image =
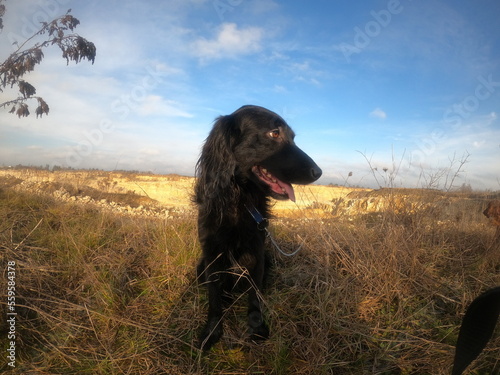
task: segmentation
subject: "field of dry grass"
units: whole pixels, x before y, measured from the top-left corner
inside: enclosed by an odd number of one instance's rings
[[[53,193],[57,190],[66,192],[73,196],[80,197],[88,196],[97,200],[106,199],[127,205],[127,204],[142,203],[146,205],[158,204],[165,207],[192,209],[192,199],[194,178],[175,175],[166,176],[150,174],[142,174],[121,172],[81,171],[60,171],[52,172],[45,170],[23,169],[0,169],[0,176],[20,184],[20,188],[34,192],[46,192]],[[351,192],[364,191],[368,189],[350,188],[339,188],[316,185],[296,186],[297,204],[290,201],[282,201],[276,202],[275,211],[285,212],[297,208],[309,207],[314,203],[328,203],[335,199],[344,197]],[[131,199],[131,203],[126,201]]]
[[[1,171],[0,176],[0,307],[1,369],[14,374],[395,374],[449,374],[460,321],[468,304],[482,291],[500,284],[500,250],[494,242],[495,229],[481,213],[493,194],[463,194],[421,190],[384,189],[376,191],[310,186],[299,190],[297,205],[276,205],[270,231],[284,250],[303,245],[301,252],[289,259],[272,250],[273,272],[263,297],[271,333],[269,340],[257,346],[245,337],[246,298],[238,299],[227,312],[224,339],[203,357],[194,345],[207,308],[206,291],[196,282],[195,269],[200,251],[196,235],[196,220],[190,197],[193,180],[185,177],[82,172],[67,175],[38,171]],[[7,352],[7,264],[15,261],[16,323],[16,366],[13,370],[3,360]],[[472,367],[471,374],[490,374],[500,371],[500,339],[498,332]]]

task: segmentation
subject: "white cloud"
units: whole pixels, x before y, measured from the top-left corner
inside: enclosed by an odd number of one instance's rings
[[[137,111],[140,115],[144,116],[159,115],[169,117],[177,117],[192,118],[192,115],[184,111],[180,108],[181,104],[175,101],[171,100],[167,100],[157,95],[148,95],[144,100],[140,106]]]
[[[275,84],[273,88],[273,91],[277,93],[287,93],[288,91],[285,87],[281,85]]]
[[[252,13],[259,15],[273,11],[277,10],[280,6],[280,5],[275,2],[271,0],[255,0],[248,3],[249,8]]]
[[[317,61],[311,60],[295,61],[286,56],[286,61],[283,57],[284,62],[282,64],[283,69],[292,76],[294,81],[302,82],[316,86],[321,86],[322,82],[326,79],[330,79],[330,73],[324,70],[316,68],[318,67]]]
[[[220,27],[216,37],[210,40],[203,38],[199,39],[193,43],[194,54],[202,60],[212,59],[231,58],[241,55],[251,54],[260,50],[262,38],[264,34],[262,29],[257,27],[250,27],[243,29],[239,29],[235,23],[224,23]]]
[[[488,116],[489,120],[492,122],[496,120],[497,120],[498,116],[496,112],[491,112]]]
[[[387,116],[386,112],[382,110],[383,109],[377,107],[369,114],[371,118],[372,117],[382,119],[386,119],[387,117]]]
[[[301,81],[307,83],[312,84],[316,86],[320,86],[321,85],[320,81],[319,81],[315,78],[310,78],[302,76],[298,76],[295,78],[297,81]]]

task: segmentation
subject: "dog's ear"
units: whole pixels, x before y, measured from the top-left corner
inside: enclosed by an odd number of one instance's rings
[[[240,126],[232,115],[222,116],[217,118],[212,129],[207,138],[202,149],[201,155],[196,166],[196,174],[198,178],[195,191],[196,195],[196,201],[205,205],[213,205],[206,208],[210,211],[217,210],[225,210],[224,202],[234,198],[237,193],[237,188],[234,183],[234,176],[236,168],[236,161],[234,153],[234,148],[240,137]]]

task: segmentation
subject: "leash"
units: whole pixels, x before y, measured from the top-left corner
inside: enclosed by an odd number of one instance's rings
[[[283,251],[273,237],[269,230],[267,229],[268,221],[253,205],[249,207],[245,203],[245,207],[252,217],[257,224],[258,229],[266,231],[266,235],[270,240],[273,245],[283,256],[290,257],[295,255],[302,249],[303,243],[295,250],[291,253]]]

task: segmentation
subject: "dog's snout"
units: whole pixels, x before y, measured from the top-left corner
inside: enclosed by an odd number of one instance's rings
[[[311,173],[311,177],[315,179],[313,180],[316,180],[320,178],[322,174],[322,170],[316,165],[317,166],[312,167],[310,173]]]

